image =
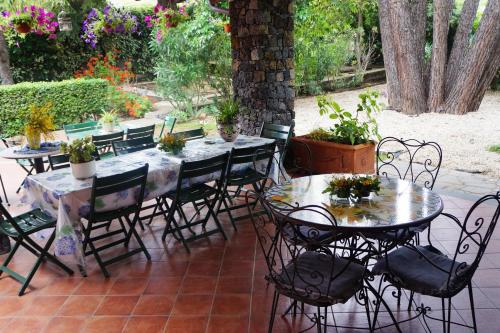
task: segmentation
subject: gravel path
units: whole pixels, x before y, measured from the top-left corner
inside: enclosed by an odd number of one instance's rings
[[[415,117],[410,117],[393,111],[385,110],[379,114],[377,118],[382,136],[392,136],[404,138],[412,138],[429,141],[435,141],[440,144],[443,150],[443,168],[473,172],[479,172],[496,180],[500,179],[500,154],[487,151],[488,147],[495,144],[500,144],[500,92],[488,91],[480,107],[479,111],[460,116],[444,114],[425,114]],[[331,122],[327,117],[320,117],[315,97],[308,97],[304,98],[297,98],[295,102],[296,122],[296,133],[300,135],[308,133],[312,129],[322,126],[328,127]],[[361,90],[355,90],[330,94],[334,99],[347,110],[354,110],[358,101],[357,97]],[[370,88],[384,93],[386,88],[384,84]]]

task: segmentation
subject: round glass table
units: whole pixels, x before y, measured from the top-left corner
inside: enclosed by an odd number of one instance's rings
[[[381,189],[378,194],[372,193],[370,200],[362,200],[356,203],[338,201],[330,198],[329,193],[322,193],[331,178],[335,175],[327,174],[296,178],[289,182],[271,187],[265,194],[265,198],[276,213],[286,215],[294,221],[303,225],[307,225],[323,230],[334,227],[345,232],[378,231],[415,227],[429,222],[439,215],[444,207],[439,195],[423,187],[408,181],[397,179],[381,177]],[[335,217],[336,225],[332,225],[332,219],[317,213],[314,209],[308,210],[300,209],[294,212],[294,208],[307,207],[323,207]]]

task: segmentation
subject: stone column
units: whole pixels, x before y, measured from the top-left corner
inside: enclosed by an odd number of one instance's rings
[[[288,125],[292,124],[294,117],[294,69],[293,28],[293,0],[232,0],[230,4],[230,16],[232,31],[233,85],[234,95],[248,111],[241,116],[242,133],[250,135],[257,134],[259,129],[263,122]]]

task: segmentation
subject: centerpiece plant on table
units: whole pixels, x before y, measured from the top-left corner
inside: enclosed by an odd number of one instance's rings
[[[96,168],[94,156],[95,156],[96,148],[92,141],[91,137],[87,137],[82,139],[76,139],[69,143],[61,143],[61,151],[65,154],[69,155],[69,159],[72,171],[73,176],[78,179],[85,179],[94,176],[96,172]]]
[[[240,113],[240,105],[238,101],[232,98],[227,98],[216,102],[216,118],[217,128],[220,135],[226,142],[231,142],[235,141],[238,136],[240,131],[240,127],[238,121],[238,117]]]
[[[114,131],[114,127],[116,122],[117,122],[117,116],[115,110],[110,110],[112,111],[104,111],[101,116],[100,121],[103,127],[104,131],[110,133]]]
[[[169,133],[162,137],[159,142],[159,149],[166,152],[171,153],[174,155],[178,155],[182,151],[186,144],[186,139],[181,136],[174,135]]]
[[[36,105],[30,105],[30,109],[26,120],[25,129],[25,135],[30,149],[40,149],[42,135],[46,141],[54,138],[53,133],[55,129],[54,120],[52,115],[50,111],[52,107],[52,103],[50,102],[40,107]]]
[[[338,177],[334,176],[329,182],[327,186],[323,191],[323,193],[329,193],[332,198],[336,197],[338,199],[348,199],[357,202],[362,199],[369,198],[372,192],[376,194],[380,191],[380,181],[378,177],[374,176],[359,176],[345,177],[347,176]]]
[[[375,161],[375,141],[380,139],[377,122],[374,116],[380,111],[382,106],[378,101],[379,92],[369,90],[359,94],[359,102],[354,112],[347,111],[332,99],[325,96],[318,96],[317,101],[320,115],[329,117],[334,123],[332,127],[316,129],[306,135],[292,138],[292,151],[298,160],[309,161],[308,153],[303,145],[307,145],[312,155],[311,165],[314,173],[373,173]],[[295,146],[293,142],[299,142]]]

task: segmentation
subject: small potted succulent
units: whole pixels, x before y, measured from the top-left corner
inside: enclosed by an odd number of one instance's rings
[[[103,112],[100,119],[100,123],[102,124],[103,128],[104,131],[110,133],[114,131],[114,127],[117,119],[116,112],[113,110],[108,112],[108,111]]]
[[[41,141],[41,137],[43,136],[45,140],[53,139],[53,131],[55,130],[55,126],[53,121],[53,117],[50,112],[52,105],[50,102],[41,107],[34,105],[30,105],[30,111],[26,120],[25,129],[25,135],[30,149],[40,149]]]
[[[226,142],[231,142],[235,141],[238,136],[240,131],[240,127],[238,122],[238,118],[240,111],[240,107],[239,102],[231,98],[228,98],[216,103],[217,110],[216,114],[216,118],[217,128],[220,135]]]
[[[68,154],[73,176],[78,179],[84,179],[89,178],[95,175],[96,171],[96,167],[94,158],[94,154],[96,150],[95,146],[92,142],[91,137],[85,137],[87,138],[73,140],[71,143],[61,143],[61,150],[64,154]]]
[[[184,147],[185,147],[186,141],[183,137],[174,135],[172,134],[167,134],[161,138],[159,142],[159,149],[166,152],[172,153],[173,155],[177,155],[181,153]]]

